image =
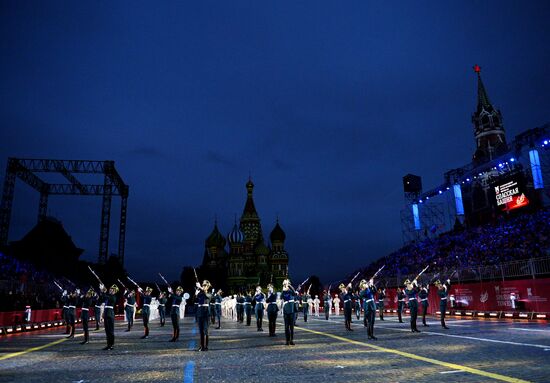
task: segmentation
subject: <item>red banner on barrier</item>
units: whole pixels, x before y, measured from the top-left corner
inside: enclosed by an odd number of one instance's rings
[[[463,309],[475,311],[512,311],[516,310],[528,312],[550,312],[550,279],[536,279],[490,282],[483,282],[463,284],[452,284],[448,294],[454,296],[454,307],[457,309]],[[439,298],[435,287],[431,286],[429,293],[429,307],[428,312],[432,314],[439,310]],[[386,292],[386,297],[385,302],[386,308],[393,309],[397,308],[396,288],[388,288]],[[515,297],[515,308],[512,307],[512,293]],[[449,299],[447,308],[450,308],[452,299]]]

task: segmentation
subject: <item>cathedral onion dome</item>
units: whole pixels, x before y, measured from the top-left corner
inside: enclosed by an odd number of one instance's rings
[[[276,225],[270,235],[270,239],[272,243],[275,242],[284,242],[286,238],[286,235],[279,224],[278,219]]]
[[[230,244],[240,244],[244,242],[244,235],[243,233],[239,228],[236,222],[231,232],[229,233],[228,238]]]
[[[220,248],[221,248],[225,247],[226,241],[224,237],[220,232],[217,227],[217,223],[216,222],[214,228],[212,232],[208,237],[205,242],[207,248],[215,247]]]
[[[269,248],[265,245],[263,241],[262,241],[256,246],[255,250],[255,254],[257,255],[264,256],[268,256],[270,252]]]

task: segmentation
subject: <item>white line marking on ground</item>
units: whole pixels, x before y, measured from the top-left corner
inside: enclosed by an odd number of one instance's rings
[[[535,329],[519,328],[511,328],[509,329],[522,331],[535,332],[545,332],[550,333],[550,330],[539,329]]]
[[[506,341],[484,338],[475,337],[460,335],[454,335],[450,334],[433,332],[429,331],[422,331],[424,334],[449,337],[456,338],[472,340],[486,342],[507,344],[519,346],[523,346],[547,349],[550,347],[549,345],[545,345],[525,343]],[[402,329],[390,327],[383,325],[377,324],[374,328],[378,327],[389,330],[405,332],[410,332],[410,329]],[[338,323],[343,324],[343,323],[332,320],[327,321],[333,323]]]
[[[459,373],[464,372],[460,370],[452,370],[450,371],[443,371],[438,373],[442,374],[446,374]]]

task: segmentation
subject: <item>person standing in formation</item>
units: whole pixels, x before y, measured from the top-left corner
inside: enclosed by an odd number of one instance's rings
[[[339,286],[341,293],[342,299],[344,306],[344,310],[345,328],[349,331],[353,331],[351,327],[352,308],[352,304],[353,296],[351,292],[352,287],[351,283],[346,287],[343,283]]]
[[[127,323],[127,328],[126,332],[129,332],[133,326],[133,323],[135,307],[136,303],[135,292],[134,290],[125,290],[124,292],[125,304],[124,309],[125,307],[125,312]]]
[[[246,316],[246,326],[250,326],[251,324],[252,301],[252,293],[250,290],[246,295],[244,303],[244,308]]]
[[[445,319],[447,305],[448,291],[450,287],[450,279],[447,279],[446,283],[442,284],[438,281],[435,284],[438,289],[438,295],[440,298],[440,306],[441,320],[441,324],[444,329],[448,329],[450,328],[446,326]]]
[[[77,289],[70,294],[69,293],[67,302],[68,306],[67,314],[67,318],[70,329],[70,335],[66,338],[74,338],[75,331],[76,317],[76,306],[80,295],[80,291],[81,290]]]
[[[147,339],[149,335],[149,327],[150,307],[152,299],[151,295],[152,289],[151,287],[146,287],[145,292],[140,288],[138,290],[141,295],[142,293],[142,317],[144,328],[144,335],[140,339]]]
[[[254,297],[255,304],[254,309],[257,327],[257,331],[263,331],[263,326],[262,328],[264,310],[265,296],[262,290],[261,286],[257,286],[256,289],[256,293]]]
[[[115,316],[114,308],[116,304],[117,300],[117,294],[119,290],[118,286],[114,283],[108,291],[108,293],[106,287],[102,284],[100,284],[99,288],[101,292],[101,300],[104,304],[104,311],[103,316],[106,335],[107,341],[107,346],[102,350],[112,350],[114,346],[115,340],[114,330]]]
[[[422,322],[424,327],[429,327],[429,326],[426,322],[426,316],[429,304],[428,299],[428,290],[429,286],[427,285],[421,285],[421,287],[418,295],[419,295],[420,302],[422,306]]]
[[[94,300],[93,298],[94,306],[94,316],[96,327],[95,326],[95,331],[99,331],[100,329],[102,305],[103,302],[100,301],[100,297],[94,290]]]
[[[167,299],[164,292],[160,291],[158,299],[159,304],[158,306],[160,325],[162,327],[164,327],[165,323],[166,313],[166,307]]]
[[[330,320],[329,319],[331,308],[331,303],[330,290],[329,292],[325,291],[324,294],[324,311],[326,320]]]
[[[211,323],[215,325],[216,319],[215,300],[214,298],[215,296],[215,289],[212,289],[211,291],[211,295],[213,298],[210,302],[209,310]]]
[[[417,325],[416,321],[417,319],[418,305],[417,297],[418,291],[418,286],[416,278],[412,282],[407,279],[405,282],[405,293],[408,297],[408,300],[411,318],[410,317],[411,331],[414,332],[421,332],[417,329]]]
[[[359,285],[361,290],[360,292],[360,296],[363,300],[364,310],[364,325],[367,327],[368,339],[376,340],[377,339],[374,335],[374,326],[376,310],[376,304],[374,300],[374,295],[376,290],[372,278],[367,284],[367,280],[362,280]]]
[[[80,344],[84,345],[89,343],[89,312],[90,307],[93,307],[94,301],[95,292],[93,288],[90,288],[86,294],[81,301],[81,317],[82,325],[84,333],[84,340]]]
[[[220,330],[221,326],[221,311],[222,302],[223,298],[222,297],[223,291],[220,289],[214,297],[215,309],[215,316],[219,325],[215,328]]]
[[[61,301],[63,305],[62,312],[62,318],[65,323],[66,327],[65,334],[70,334],[70,327],[68,317],[68,301],[69,299],[67,290],[63,290],[61,298]]]
[[[357,320],[360,320],[361,308],[361,299],[358,291],[357,290],[353,296],[354,300],[354,304],[355,312]]]
[[[286,341],[286,345],[294,345],[293,337],[294,335],[294,313],[295,307],[294,303],[295,297],[295,292],[293,288],[290,283],[290,279],[285,279],[283,282],[283,289],[281,295],[281,299],[283,302],[283,310],[285,330]]]
[[[200,337],[200,345],[198,351],[208,351],[209,335],[208,329],[209,325],[209,312],[210,302],[212,299],[212,294],[209,293],[211,286],[210,282],[207,280],[203,280],[202,286],[198,281],[196,284],[196,289],[195,293],[196,297],[199,307],[198,306],[199,311],[197,316],[198,320],[199,329]]]
[[[274,286],[270,283],[268,286],[268,294],[266,299],[267,307],[267,313],[269,325],[269,336],[272,337],[276,336],[275,332],[276,330],[276,321],[278,312],[277,299],[277,295],[274,291]]]
[[[244,323],[244,306],[245,300],[242,294],[240,292],[237,297],[236,307],[237,313],[237,321],[241,323]]]
[[[405,298],[406,296],[402,288],[398,287],[397,288],[397,309],[398,319],[399,323],[403,323],[402,316],[405,304]]]
[[[310,304],[309,302],[311,298],[309,294],[309,288],[308,291],[304,294],[303,294],[301,299],[302,303],[302,307],[303,313],[304,322],[307,322],[308,316],[308,314],[310,310]]]
[[[381,288],[379,288],[378,291],[378,302],[379,316],[381,321],[384,321],[385,296],[385,289]]]
[[[169,285],[168,289],[169,295],[171,299],[171,310],[170,315],[173,328],[173,335],[169,342],[175,342],[178,340],[180,332],[179,320],[180,318],[180,304],[182,303],[183,297],[182,298],[183,288],[180,286],[177,287],[175,294],[174,294],[172,289]]]
[[[318,317],[319,317],[320,305],[320,301],[317,294],[316,296],[315,294],[315,298],[313,302],[314,304],[315,312],[315,316]]]
[[[340,312],[340,299],[336,293],[333,300],[333,302],[335,310],[335,316],[339,316]]]

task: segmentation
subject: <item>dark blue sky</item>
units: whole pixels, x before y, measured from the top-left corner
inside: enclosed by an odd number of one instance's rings
[[[356,1],[344,2],[203,2],[154,6],[132,2],[0,2],[0,168],[5,169],[7,156],[73,159],[112,159],[130,188],[126,264],[131,274],[144,279],[158,270],[175,279],[183,265],[201,262],[204,243],[217,214],[221,231],[227,233],[244,207],[249,170],[256,185],[255,200],[267,237],[278,214],[287,236],[291,273],[297,280],[312,272],[326,280],[334,279],[401,246],[400,210],[403,204],[401,176],[410,172],[422,175],[426,189],[442,182],[443,171],[469,162],[474,149],[471,115],[476,103],[476,79],[471,67],[478,62],[492,102],[501,109],[509,139],[521,131],[550,121],[550,5],[549,1],[392,2]],[[60,218],[78,246],[85,248],[85,259],[97,259],[101,198],[50,197],[50,213]],[[9,240],[18,239],[35,224],[39,195],[18,182]],[[118,205],[114,203],[111,249],[115,251]]]

